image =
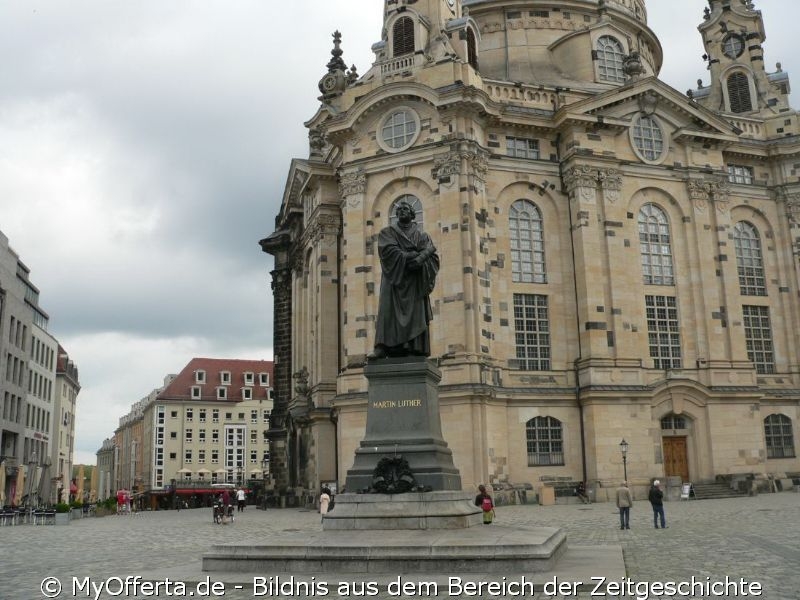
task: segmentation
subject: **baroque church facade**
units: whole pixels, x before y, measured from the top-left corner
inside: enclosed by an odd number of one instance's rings
[[[800,336],[800,125],[790,104],[788,73],[765,68],[763,17],[752,1],[712,0],[698,18],[708,74],[696,89],[681,93],[659,80],[663,48],[648,24],[645,0],[383,0],[384,27],[372,67],[362,76],[344,62],[337,31],[328,71],[320,81],[320,109],[309,121],[309,157],[292,161],[275,230],[259,244],[273,259],[275,399],[270,431],[272,471],[279,489],[317,490],[322,482],[344,482],[366,424],[365,356],[372,350],[381,272],[375,241],[400,199],[410,201],[438,249],[442,265],[432,299],[431,357],[443,374],[439,390],[443,432],[467,490],[481,483],[532,483],[556,479],[586,480],[595,490],[614,488],[625,472],[636,489],[657,477],[704,483],[722,477],[800,472]],[[629,446],[625,466],[619,447],[623,438]]]

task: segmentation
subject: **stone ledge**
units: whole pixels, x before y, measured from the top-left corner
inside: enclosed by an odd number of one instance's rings
[[[202,558],[202,571],[300,573],[396,573],[400,572],[441,573],[482,572],[489,560],[499,572],[542,572],[552,569],[567,548],[565,532],[557,528],[515,529],[492,525],[467,529],[443,531],[359,531],[357,535],[350,531],[325,531],[301,537],[286,535],[270,539],[270,545],[215,545]]]

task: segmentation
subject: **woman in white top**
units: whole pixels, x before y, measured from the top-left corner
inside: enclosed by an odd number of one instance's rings
[[[329,488],[325,487],[326,488],[322,488],[322,492],[319,499],[320,513],[323,519],[325,514],[327,514],[329,505],[331,498],[331,492]]]

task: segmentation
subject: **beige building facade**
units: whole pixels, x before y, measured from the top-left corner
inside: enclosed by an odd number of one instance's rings
[[[203,495],[205,487],[215,483],[244,484],[253,478],[263,482],[268,478],[270,457],[268,435],[272,405],[272,361],[194,358],[179,373],[165,376],[164,384],[133,405],[130,412],[122,418],[113,438],[105,441],[98,457],[103,453],[105,469],[98,475],[104,484],[100,487],[113,495],[120,489],[130,490],[137,497],[144,497],[140,506],[166,507],[172,504],[157,501],[159,496],[170,496],[176,485],[185,493]]]
[[[292,160],[275,232],[260,243],[274,257],[276,425],[270,442],[289,459],[274,466],[279,486],[316,489],[323,481],[343,482],[366,425],[365,355],[372,349],[381,270],[375,241],[400,199],[410,200],[439,251],[442,267],[433,296],[432,357],[443,373],[440,391],[443,432],[468,490],[482,483],[531,483],[535,487],[554,479],[586,480],[601,498],[626,474],[638,490],[657,477],[694,482],[800,472],[798,421],[800,414],[800,268],[800,182],[796,168],[800,142],[797,112],[790,107],[788,73],[766,70],[762,14],[750,2],[713,0],[697,21],[707,51],[708,81],[683,94],[658,80],[663,48],[647,23],[646,3],[640,0],[503,2],[496,0],[385,1],[383,38],[373,46],[376,61],[362,77],[345,67],[337,33],[331,59],[320,82],[321,108],[309,121],[309,158]],[[624,468],[619,442],[630,444]]]

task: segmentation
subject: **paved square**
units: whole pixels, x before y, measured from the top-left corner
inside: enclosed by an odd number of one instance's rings
[[[0,528],[0,600],[40,600],[46,597],[39,588],[44,577],[57,577],[64,588],[58,598],[153,598],[188,597],[198,578],[201,556],[212,543],[268,543],[271,534],[294,531],[297,535],[321,529],[319,514],[297,509],[260,511],[250,507],[231,525],[213,525],[210,509],[142,513],[136,516],[114,516],[75,520],[68,526],[20,526]],[[633,508],[631,530],[619,531],[617,511],[612,504],[498,507],[496,522],[518,527],[561,526],[567,531],[569,544],[585,546],[615,544],[622,545],[628,577],[635,581],[689,581],[693,576],[701,580],[722,581],[726,578],[759,582],[765,591],[758,597],[770,600],[797,600],[800,596],[800,493],[786,492],[749,498],[666,503],[667,530],[653,529],[652,510],[646,501],[637,501]],[[166,575],[187,577],[187,595],[175,595],[176,587],[154,595],[133,587],[123,588],[117,578],[140,575],[146,580]],[[289,596],[268,592],[265,586],[254,597],[252,589],[233,590],[229,587],[223,595],[207,595],[232,600],[247,598],[312,597],[304,594]],[[439,597],[490,598],[503,596],[486,593],[478,595],[449,595],[440,585]],[[100,584],[109,580],[109,589],[97,595],[87,585]],[[330,577],[327,598],[339,598],[334,581]],[[702,597],[698,596],[650,595],[655,598]],[[586,591],[576,598],[637,596],[591,596]],[[369,597],[391,598],[385,591]],[[547,598],[537,587],[535,598]],[[342,577],[357,583],[361,577]],[[73,577],[79,583],[73,595]],[[277,574],[258,573],[266,578]]]

